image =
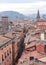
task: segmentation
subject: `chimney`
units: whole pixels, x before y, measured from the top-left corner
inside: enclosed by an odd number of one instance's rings
[[[40,39],[43,40],[45,39],[44,34],[45,33],[41,33],[40,35]]]

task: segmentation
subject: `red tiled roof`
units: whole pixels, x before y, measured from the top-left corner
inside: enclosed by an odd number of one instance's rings
[[[30,63],[31,65],[31,62],[36,64],[37,65],[38,63],[30,61],[29,57],[30,58],[32,56],[39,59],[40,58],[46,57],[45,56],[41,54],[36,51],[30,52],[24,50],[24,51],[20,59],[19,60],[17,65],[28,65]],[[46,64],[42,63],[39,64],[45,65],[46,65]],[[22,64],[20,63],[23,62]],[[25,52],[26,52],[26,53],[25,54]]]
[[[36,45],[35,41],[34,43],[31,43],[25,46],[25,49],[29,48]]]

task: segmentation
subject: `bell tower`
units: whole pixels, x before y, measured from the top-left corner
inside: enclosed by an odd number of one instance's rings
[[[6,16],[2,16],[2,22],[3,32],[4,32],[8,31],[9,21],[8,22],[8,17]]]
[[[36,20],[37,19],[38,22],[40,19],[40,14],[38,9]]]

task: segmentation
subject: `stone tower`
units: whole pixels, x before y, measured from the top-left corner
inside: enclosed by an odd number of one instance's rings
[[[8,17],[6,16],[2,16],[2,22],[3,32],[8,31],[9,26]]]

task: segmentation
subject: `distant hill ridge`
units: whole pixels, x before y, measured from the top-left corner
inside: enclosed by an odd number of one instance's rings
[[[18,19],[22,19],[22,20],[26,18],[31,19],[35,19],[37,15],[38,14],[31,14],[25,15],[21,13],[14,11],[2,11],[4,12],[0,12],[0,18],[3,16],[8,16],[10,20],[11,19],[12,20],[18,18]],[[46,14],[41,14],[41,16],[40,14],[41,18],[46,20]]]
[[[16,19],[17,18],[22,19],[26,18],[26,16],[18,12],[14,11],[2,11],[4,12],[0,12],[0,18],[3,16],[7,16],[11,19]]]

